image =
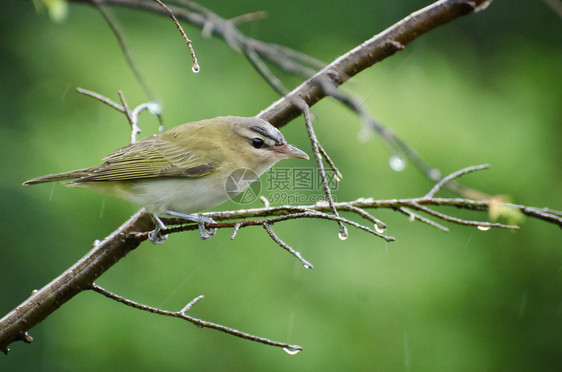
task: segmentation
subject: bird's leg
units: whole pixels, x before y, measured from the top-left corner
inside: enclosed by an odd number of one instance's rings
[[[151,215],[151,216],[156,226],[154,230],[153,231],[149,233],[149,240],[154,244],[160,244],[164,243],[167,239],[169,235],[161,235],[160,232],[161,230],[167,228],[164,224],[156,215],[152,214]]]
[[[198,224],[201,239],[204,240],[208,239],[214,236],[216,232],[216,228],[211,228],[207,229],[205,226],[205,223],[217,223],[212,218],[198,215],[194,214],[187,214],[170,210],[166,210],[165,213],[171,216],[185,219],[199,223]]]

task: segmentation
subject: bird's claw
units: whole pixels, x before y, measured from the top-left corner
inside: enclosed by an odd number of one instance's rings
[[[201,239],[206,240],[214,236],[217,230],[216,228],[208,228],[204,225],[207,223],[217,223],[211,218],[207,217],[199,216],[200,220],[198,223],[199,230]]]
[[[168,234],[162,235],[160,232],[162,228],[161,226],[157,226],[153,231],[149,232],[148,237],[150,241],[154,244],[162,244],[167,240],[168,236]]]

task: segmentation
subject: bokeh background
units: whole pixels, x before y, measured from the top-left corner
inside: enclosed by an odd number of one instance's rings
[[[390,245],[352,228],[348,240],[339,241],[335,223],[300,220],[274,226],[275,231],[316,266],[309,271],[270,240],[262,229],[244,229],[233,242],[228,231],[221,231],[212,239],[203,242],[194,234],[175,234],[162,247],[144,243],[100,278],[97,283],[125,297],[175,311],[200,294],[207,296],[191,310],[193,315],[265,337],[301,345],[305,349],[294,357],[280,350],[174,320],[134,310],[93,293],[80,294],[31,330],[34,344],[13,343],[9,356],[0,356],[1,371],[226,370],[458,370],[558,370],[562,365],[562,244],[560,228],[527,218],[518,232],[451,226],[447,234],[387,210],[374,213],[389,225],[387,232],[398,239]],[[120,88],[132,106],[146,101],[110,30],[93,7],[72,4],[66,21],[54,24],[46,14],[37,14],[30,1],[9,1],[0,13],[0,152],[2,159],[0,185],[0,314],[4,315],[26,298],[34,288],[40,288],[86,253],[94,240],[104,238],[137,209],[126,202],[59,185],[20,186],[28,178],[97,164],[103,156],[128,142],[129,130],[125,119],[115,111],[75,92],[77,85],[116,99]],[[469,165],[489,163],[492,169],[465,177],[465,184],[493,194],[506,194],[516,203],[562,210],[562,68],[562,21],[541,0],[496,1],[486,11],[465,17],[425,35],[399,53],[353,78],[344,88],[368,99],[368,110],[446,174]],[[167,126],[218,115],[254,115],[278,98],[243,58],[216,38],[202,38],[200,30],[184,25],[200,58],[201,72],[193,75],[189,55],[173,24],[166,18],[124,9],[114,9],[130,42],[131,52],[161,101]],[[292,47],[328,62],[430,1],[329,1],[225,2],[214,0],[204,4],[226,18],[265,9],[270,17],[240,27],[250,36]],[[389,155],[379,138],[358,142],[361,125],[357,117],[327,98],[315,106],[317,135],[345,175],[336,192],[337,199],[414,197],[423,195],[432,185],[410,165],[399,174],[388,167]],[[288,141],[311,153],[302,119],[297,119],[282,129]],[[153,116],[142,114],[143,135],[154,133],[157,124]],[[282,166],[314,166],[294,160]],[[283,78],[290,87],[300,82],[295,78]],[[219,209],[239,208],[231,202]],[[476,215],[449,210],[467,218]]]

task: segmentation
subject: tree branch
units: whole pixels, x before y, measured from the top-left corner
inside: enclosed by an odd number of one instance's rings
[[[90,289],[106,297],[118,302],[136,309],[149,312],[160,315],[183,319],[201,328],[208,328],[213,329],[241,338],[272,346],[280,347],[286,350],[291,350],[297,352],[303,349],[301,346],[274,341],[266,338],[256,336],[239,330],[203,320],[198,318],[187,315],[187,311],[204,297],[202,294],[191,301],[180,311],[173,311],[163,310],[158,308],[145,305],[125,298],[109,291],[93,283]]]
[[[490,0],[476,0],[472,1],[460,0],[440,0],[412,14],[338,58],[324,68],[311,78],[307,80],[287,95],[256,115],[278,127],[282,126],[301,114],[300,109],[292,103],[302,98],[310,107],[327,95],[322,87],[322,81],[330,80],[336,88],[363,70],[403,49],[407,44],[433,29],[457,18],[469,14]]]
[[[491,0],[440,0],[412,14],[338,58],[311,78],[307,80],[287,95],[260,112],[257,116],[280,128],[302,113],[293,103],[302,98],[310,107],[327,95],[317,81],[330,80],[337,87],[365,69],[403,49],[409,43],[433,29],[460,17],[471,13],[488,4]],[[301,53],[273,44],[266,43],[247,37],[235,28],[234,24],[217,16],[207,9],[195,3],[181,0],[171,0],[169,4],[177,4],[190,10],[173,9],[173,13],[176,17],[201,28],[210,25],[212,33],[224,38],[231,46],[243,50],[248,48],[279,65],[287,71],[302,76],[310,76],[312,70],[303,68],[302,63],[320,67],[321,63]],[[138,0],[68,0],[77,3],[121,6],[169,16],[168,12],[154,3]]]
[[[146,239],[155,226],[152,218],[141,209],[119,228],[99,243],[95,243],[93,249],[78,262],[21,304],[0,320],[0,350],[7,353],[9,345],[15,341],[22,340],[29,343],[33,340],[26,332],[44,319],[76,294],[92,287],[94,281],[120,259]],[[427,206],[452,206],[462,209],[487,212],[492,202],[487,200],[479,201],[456,198],[436,198],[424,196],[420,198],[380,200],[361,198],[354,201],[334,203],[332,207],[327,202],[304,206],[286,206],[206,213],[201,214],[217,221],[238,220],[234,222],[220,222],[207,226],[211,228],[234,228],[233,236],[242,228],[250,226],[268,226],[274,223],[298,218],[320,218],[345,223],[371,233],[388,241],[395,239],[350,220],[324,212],[331,212],[333,206],[336,210],[356,213],[365,219],[365,209],[376,209],[385,208],[399,211],[441,229],[446,229],[439,224],[411,212],[405,212],[405,208],[416,210],[449,222],[463,225],[476,226],[483,231],[493,228],[501,228],[518,229],[518,226],[508,225],[494,222],[466,220],[434,211]],[[562,226],[562,212],[506,203],[506,206],[519,210],[526,215]],[[177,233],[183,231],[198,230],[198,224],[187,224],[181,226],[163,229],[162,234]],[[287,245],[266,227],[268,233],[276,243],[287,249]],[[381,222],[372,216],[366,219],[374,221],[375,229],[380,229]],[[178,219],[166,219],[167,224],[182,223],[186,222]],[[458,177],[469,172],[465,170],[453,173]],[[302,258],[299,253],[292,251],[298,258]],[[311,264],[303,260],[305,267]],[[454,177],[446,177],[450,180]]]
[[[135,238],[134,233],[151,231],[155,227],[151,218],[142,209],[137,212],[127,221],[102,241],[94,243],[93,247],[88,253],[72,266],[52,281],[39,290],[34,292],[30,297],[0,320],[0,351],[7,353],[9,344],[17,340],[23,340],[28,343],[32,341],[31,337],[27,335],[27,331],[41,321],[81,291],[88,289],[97,278],[140,244],[142,240]]]

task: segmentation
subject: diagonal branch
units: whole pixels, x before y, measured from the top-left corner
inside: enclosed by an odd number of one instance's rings
[[[193,65],[192,66],[192,71],[197,74],[200,70],[200,69],[196,55],[192,45],[192,41],[188,38],[185,32],[175,16],[173,11],[160,0],[152,0],[163,8],[168,14],[177,28],[185,42],[188,47],[190,54],[192,58]]]
[[[22,339],[29,329],[40,322],[70,299],[83,290],[89,288],[96,279],[141,243],[141,240],[135,238],[133,233],[153,230],[155,226],[151,218],[141,209],[122,225],[102,241],[94,243],[93,247],[86,255],[55,279],[39,290],[33,293],[30,297],[0,320],[0,351],[8,352],[8,347],[13,341]]]
[[[310,262],[303,258],[300,252],[296,251],[291,247],[283,241],[275,234],[271,228],[271,222],[265,221],[262,225],[267,232],[270,237],[281,247],[297,258],[304,266],[306,268],[313,268],[313,266]]]
[[[303,112],[306,126],[312,145],[312,149],[314,153],[316,161],[320,174],[325,195],[330,206],[331,210],[334,215],[339,217],[337,210],[334,205],[334,201],[332,195],[330,187],[329,187],[323,162],[322,160],[323,154],[326,154],[324,150],[320,150],[321,148],[319,141],[318,141],[311,122],[310,114],[308,105],[302,100],[296,103]],[[339,221],[340,230],[339,231],[339,235],[341,239],[346,239],[348,234],[347,230],[343,223]],[[329,160],[330,165],[333,165],[333,161]]]
[[[115,36],[126,60],[133,73],[147,95],[152,101],[156,101],[154,93],[147,82],[144,78],[134,59],[130,50],[124,34],[118,22],[111,12],[103,5],[101,4],[99,0],[92,0],[106,22]]]
[[[325,67],[311,78],[307,80],[287,95],[260,112],[257,116],[279,127],[283,126],[296,117],[300,115],[300,109],[292,103],[302,98],[310,107],[327,95],[319,83],[327,79],[332,81],[333,85],[337,87],[365,69],[403,49],[406,45],[427,32],[457,18],[471,13],[480,6],[490,0],[476,0],[472,1],[458,0],[440,0],[412,14],[343,55]]]

